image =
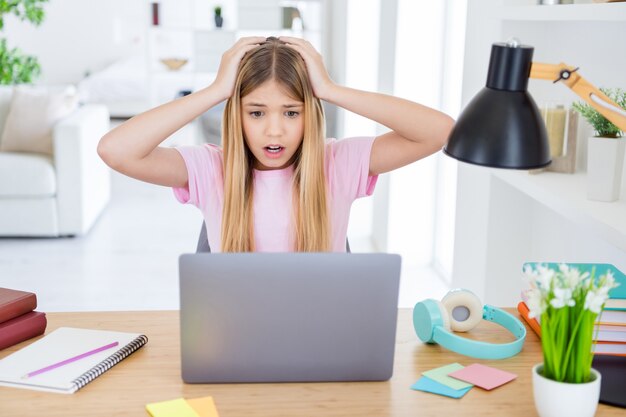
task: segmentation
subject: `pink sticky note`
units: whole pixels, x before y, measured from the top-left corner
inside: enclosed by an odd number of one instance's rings
[[[489,390],[498,387],[511,381],[517,377],[517,375],[491,367],[479,364],[473,364],[457,371],[452,372],[448,376],[470,383],[484,389]]]

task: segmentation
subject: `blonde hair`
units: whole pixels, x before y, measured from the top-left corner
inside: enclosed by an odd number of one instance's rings
[[[240,65],[233,95],[227,101],[223,118],[224,186],[224,201],[221,234],[221,252],[254,252],[253,187],[253,168],[254,156],[245,143],[241,119],[241,99],[266,82],[272,80],[278,83],[289,96],[304,103],[303,107],[304,127],[303,140],[295,156],[293,183],[293,211],[292,220],[295,231],[293,237],[294,249],[298,252],[321,252],[330,250],[330,229],[324,168],[324,145],[325,129],[323,108],[319,99],[314,96],[304,61],[299,53],[275,38],[268,38],[266,42],[246,54]]]

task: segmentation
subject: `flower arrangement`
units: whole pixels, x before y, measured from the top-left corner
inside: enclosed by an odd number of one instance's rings
[[[566,264],[559,265],[558,270],[539,264],[526,264],[524,272],[529,281],[530,289],[526,291],[527,301],[530,312],[528,317],[539,318],[541,326],[541,338],[544,362],[543,376],[556,381],[572,383],[584,383],[590,380],[593,351],[595,323],[604,306],[609,291],[617,286],[611,270],[601,277],[595,278],[595,267],[590,274],[586,272],[582,273],[576,268],[571,268]]]
[[[575,102],[571,106],[582,115],[593,128],[597,137],[617,138],[622,134],[621,130],[615,125],[607,119],[594,108],[590,105],[584,102]],[[618,88],[616,89],[612,89],[600,88],[601,91],[620,107],[626,111],[626,91]]]

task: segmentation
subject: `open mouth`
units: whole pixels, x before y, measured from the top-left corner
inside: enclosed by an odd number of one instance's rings
[[[284,148],[280,146],[276,145],[271,145],[264,148],[265,150],[271,153],[277,153],[281,152]]]

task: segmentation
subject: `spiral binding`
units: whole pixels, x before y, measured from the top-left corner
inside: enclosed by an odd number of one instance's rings
[[[148,342],[148,339],[145,335],[141,335],[118,351],[83,374],[71,382],[76,388],[76,390],[80,389],[128,356]]]

